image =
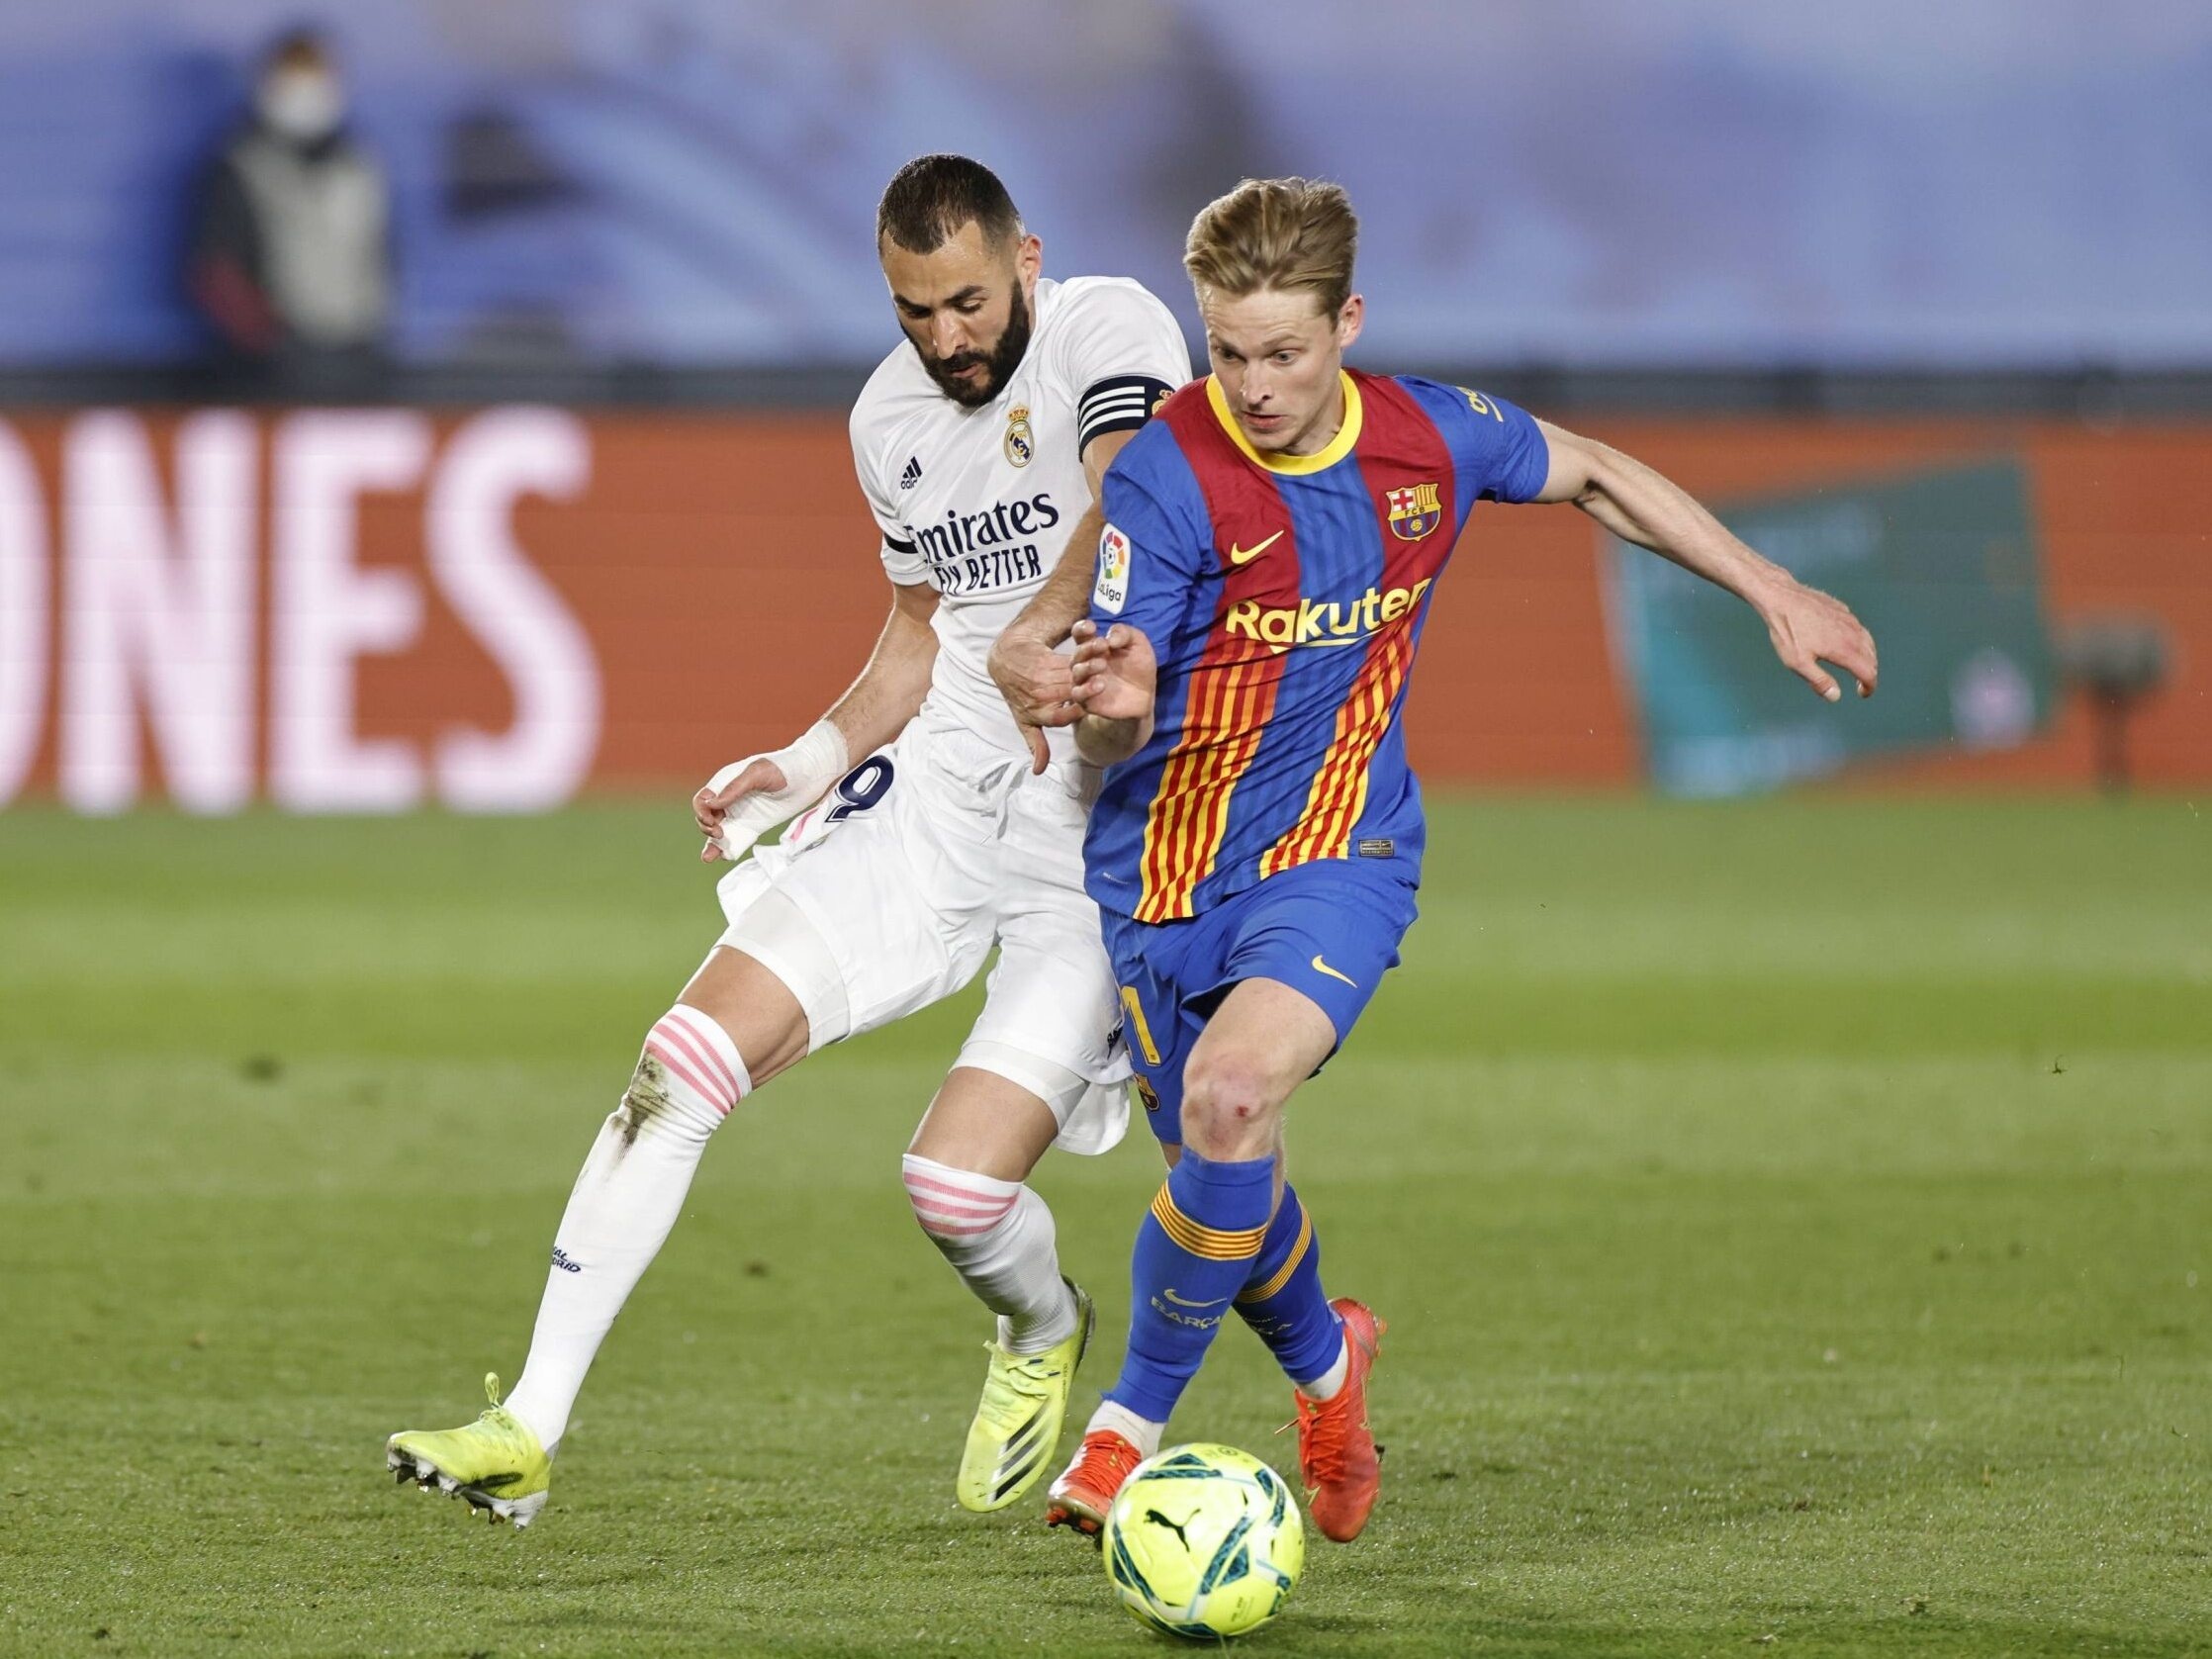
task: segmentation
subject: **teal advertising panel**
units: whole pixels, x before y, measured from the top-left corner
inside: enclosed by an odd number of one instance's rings
[[[1757,617],[1740,600],[1657,556],[1608,537],[1606,560],[1615,655],[1639,710],[1649,777],[1664,793],[1699,796],[1742,794],[1836,773],[1857,758],[1949,748],[1980,750],[2015,747],[2049,724],[2057,700],[2055,658],[2043,607],[2027,482],[2019,461],[2003,459],[1715,507],[1719,517],[1751,546],[1850,604],[1878,639],[1880,694],[1827,705],[1780,664]]]

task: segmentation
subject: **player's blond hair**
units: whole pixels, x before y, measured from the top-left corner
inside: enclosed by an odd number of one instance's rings
[[[1246,180],[1206,206],[1195,219],[1186,242],[1184,265],[1197,288],[1238,299],[1264,289],[1311,292],[1324,316],[1336,317],[1350,296],[1357,238],[1357,221],[1344,190],[1335,183],[1296,177]]]

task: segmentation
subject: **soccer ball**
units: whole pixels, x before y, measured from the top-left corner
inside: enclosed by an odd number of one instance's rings
[[[1256,1630],[1278,1613],[1303,1565],[1304,1535],[1302,1518],[1286,1482],[1273,1469],[1244,1451],[1219,1444],[1187,1444],[1162,1450],[1134,1469],[1107,1513],[1101,1540],[1108,1575],[1124,1605],[1142,1624],[1171,1635],[1215,1641]]]

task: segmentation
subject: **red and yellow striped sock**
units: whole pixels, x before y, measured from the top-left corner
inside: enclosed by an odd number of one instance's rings
[[[1249,1282],[1266,1235],[1273,1198],[1274,1157],[1233,1161],[1212,1161],[1187,1150],[1159,1191],[1140,1229],[1133,1253],[1132,1327],[1123,1372],[1106,1397],[1151,1421],[1165,1423],[1238,1295]]]

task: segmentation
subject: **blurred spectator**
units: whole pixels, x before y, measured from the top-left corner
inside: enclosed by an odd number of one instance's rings
[[[190,295],[235,360],[325,388],[375,372],[391,307],[392,267],[389,191],[383,168],[344,131],[345,93],[332,53],[321,35],[302,29],[278,39],[261,62],[250,119],[229,139],[205,175],[191,232],[188,271]]]

